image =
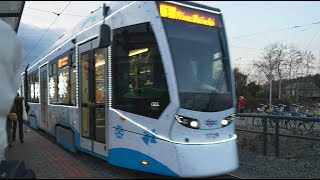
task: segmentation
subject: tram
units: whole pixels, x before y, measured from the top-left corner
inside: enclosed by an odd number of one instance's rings
[[[225,31],[221,11],[218,9],[191,2],[155,1],[117,1],[111,2],[89,15],[68,33],[63,36],[50,48],[31,63],[21,75],[20,94],[24,95],[30,105],[29,118],[30,127],[43,130],[55,137],[57,142],[67,149],[73,152],[81,151],[102,159],[114,165],[136,170],[177,177],[198,177],[213,176],[227,173],[237,169],[239,165],[234,121],[236,109],[236,101],[233,72],[232,72]]]

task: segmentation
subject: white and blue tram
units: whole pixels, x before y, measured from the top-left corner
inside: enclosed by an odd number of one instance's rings
[[[71,31],[58,40],[50,49],[28,66],[22,75],[21,92],[30,103],[29,120],[30,126],[35,129],[39,128],[55,136],[58,143],[73,152],[82,151],[105,160],[114,165],[137,170],[178,177],[199,177],[223,174],[233,171],[239,167],[234,118],[236,101],[233,75],[230,62],[225,30],[220,10],[191,2],[119,1],[109,3],[83,20]]]

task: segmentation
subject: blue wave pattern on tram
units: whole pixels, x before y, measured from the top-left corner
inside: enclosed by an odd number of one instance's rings
[[[131,168],[137,170],[148,172],[154,172],[165,175],[171,176],[178,177],[178,175],[167,167],[158,161],[151,157],[140,152],[134,150],[123,148],[114,148],[109,150],[109,157],[108,161],[112,164],[117,165],[124,167]],[[141,160],[147,161],[150,164],[146,165],[142,165]]]

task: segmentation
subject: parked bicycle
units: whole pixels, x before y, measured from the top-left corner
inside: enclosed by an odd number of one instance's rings
[[[300,112],[300,108],[302,108],[304,107],[299,104],[292,104],[289,109],[289,111],[293,117],[294,116],[307,117],[305,114],[306,113]],[[303,121],[293,121],[292,119],[292,126],[289,128],[300,128],[303,124],[304,129],[308,129],[308,128],[307,124]]]
[[[256,113],[259,114],[265,115],[284,116],[293,116],[298,117],[296,116],[305,117],[313,117],[315,118],[320,117],[320,104],[315,105],[317,106],[307,107],[307,108],[305,112],[301,111],[300,109],[304,107],[299,104],[293,104],[289,107],[289,111],[287,113],[285,110],[286,105],[282,104],[274,105],[270,105],[267,109],[268,105],[260,104],[259,103]],[[310,132],[311,131],[315,128],[315,121],[304,121],[285,119],[274,120],[271,118],[267,120],[267,127],[271,127],[274,128],[275,126],[275,121],[279,121],[279,127],[289,130],[289,129],[298,128],[298,129],[302,128]],[[260,118],[254,117],[256,118],[252,118],[252,126],[258,127],[262,126],[262,118]]]
[[[271,105],[270,108],[266,109],[267,105],[261,104],[260,103],[257,109],[257,114],[272,115],[278,115],[276,116],[283,115],[289,115],[288,113],[284,112],[284,109],[286,105],[282,104],[275,105]],[[262,119],[260,118],[253,118],[252,121],[252,125],[256,127],[262,126]],[[268,119],[267,122],[267,126],[270,127],[274,127],[275,123],[274,120],[270,119]],[[285,125],[283,126],[287,126],[287,122],[283,122],[281,123]]]
[[[259,104],[257,110],[257,114],[262,114],[264,115],[269,114],[265,111],[267,106],[268,105],[260,104]],[[252,121],[252,125],[256,127],[258,127],[262,125],[262,119],[260,118],[253,118]]]
[[[315,118],[320,117],[320,109],[318,105],[314,106],[311,106],[307,107],[305,114],[304,112],[304,117],[311,117]],[[310,132],[311,131],[314,129],[315,125],[316,122],[314,121],[310,121],[312,122],[303,122],[303,124],[304,128]]]
[[[272,115],[283,116],[291,116],[293,115],[289,112],[285,112],[285,109],[286,105],[282,104],[278,104],[278,105],[274,110],[272,114]],[[294,121],[288,120],[289,119],[285,119],[283,120],[279,120],[279,126],[283,128],[284,129],[289,129],[293,127],[294,125]]]

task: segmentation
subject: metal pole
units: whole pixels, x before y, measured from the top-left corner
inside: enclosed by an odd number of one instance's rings
[[[263,155],[266,156],[267,156],[267,119],[265,118],[263,118]]]
[[[279,158],[279,119],[274,120],[276,121],[275,124],[275,153],[277,158]]]
[[[297,89],[296,95],[297,93],[296,99],[297,105],[299,103],[299,99],[298,101],[299,97],[299,87],[298,89],[299,83],[296,83]]]
[[[272,100],[272,75],[270,72],[269,81],[269,87],[270,85],[269,90],[270,88],[269,92],[270,90],[269,98],[270,108],[271,110]]]
[[[25,69],[24,80],[24,91],[25,89],[24,94],[25,92],[24,97],[25,101],[29,102],[27,101],[29,101],[28,96],[28,79],[27,70],[29,66],[29,64],[28,64]]]

